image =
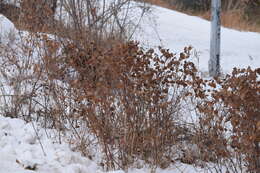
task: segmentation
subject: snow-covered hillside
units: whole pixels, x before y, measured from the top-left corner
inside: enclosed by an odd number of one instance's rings
[[[210,22],[195,16],[191,16],[178,12],[164,8],[152,6],[152,14],[145,18],[141,25],[141,32],[136,32],[133,39],[136,39],[145,45],[154,48],[160,45],[171,50],[173,52],[177,53],[182,51],[184,47],[191,46],[195,48],[199,63],[199,69],[202,71],[207,71],[208,67],[210,38]],[[238,67],[242,68],[250,66],[254,68],[260,67],[260,33],[247,32],[243,32],[222,27],[221,36],[221,67],[224,72],[231,72],[234,67]],[[2,16],[0,14],[0,40],[2,35],[11,29],[14,33],[15,29],[12,23]]]
[[[165,48],[169,48],[172,52],[181,52],[185,46],[192,46],[197,50],[199,61],[199,67],[201,71],[207,71],[208,69],[209,52],[210,42],[210,22],[198,17],[191,16],[171,10],[154,6],[153,9],[152,16],[143,23],[143,33],[137,33],[136,38],[142,42],[151,46],[157,46],[162,44]],[[251,32],[242,32],[235,30],[222,27],[221,36],[221,66],[224,72],[230,72],[235,67],[241,67],[239,68],[250,66],[254,68],[260,67],[260,34]]]

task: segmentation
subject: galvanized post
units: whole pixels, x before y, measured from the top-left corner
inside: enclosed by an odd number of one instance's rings
[[[220,75],[220,47],[221,29],[221,0],[212,0],[211,5],[211,14],[212,12],[211,21],[211,29],[210,48],[210,59],[208,63],[209,67],[209,75],[213,77],[216,77]]]

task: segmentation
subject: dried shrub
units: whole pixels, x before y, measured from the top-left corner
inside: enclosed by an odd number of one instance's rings
[[[70,131],[73,135],[71,142],[89,158],[93,156],[89,146],[94,145],[101,148],[103,159],[102,164],[108,169],[122,168],[126,169],[140,160],[144,160],[149,166],[165,168],[179,160],[186,163],[204,166],[213,163],[221,170],[225,166],[231,173],[240,171],[259,172],[259,69],[253,70],[249,68],[241,70],[235,69],[231,75],[227,75],[224,79],[204,80],[197,75],[197,71],[193,63],[188,60],[191,48],[185,48],[183,53],[178,56],[160,47],[158,55],[154,50],[144,50],[135,42],[124,43],[113,40],[110,46],[102,46],[96,42],[84,42],[80,44],[69,41],[59,41],[45,35],[35,35],[26,38],[22,44],[15,44],[11,47],[2,47],[1,56],[6,58],[0,61],[5,68],[1,70],[1,74],[5,80],[5,89],[9,88],[17,93],[6,94],[2,99],[7,98],[5,104],[12,104],[6,109],[2,109],[6,116],[16,115],[28,121],[35,119],[42,123],[44,127],[55,128],[64,133]],[[198,122],[186,123],[188,105],[198,102]],[[38,59],[31,58],[37,52]]]
[[[201,145],[202,145],[201,149],[205,150],[212,155],[213,152],[216,161],[223,160],[222,164],[228,164],[233,172],[245,171],[250,172],[259,172],[260,168],[259,132],[260,116],[259,118],[260,108],[260,89],[259,76],[260,72],[259,69],[251,70],[253,69],[237,69],[235,68],[231,75],[227,75],[224,79],[219,79],[215,81],[210,81],[209,85],[215,88],[219,85],[220,89],[214,89],[211,95],[212,99],[203,103],[199,106],[199,110],[205,115],[200,119],[201,129],[206,135],[206,141],[210,142],[205,145],[203,139]]]
[[[89,27],[82,25],[81,15],[90,17],[90,22],[96,19],[94,11],[97,4],[93,2],[88,14],[80,13],[70,13],[73,22],[68,24],[76,30],[68,37],[55,39],[51,36],[40,34],[29,34],[6,45],[1,45],[1,86],[1,101],[4,105],[1,110],[2,115],[14,117],[21,117],[28,121],[37,120],[46,128],[55,128],[59,130],[59,135],[68,132],[73,135],[71,142],[85,155],[91,158],[93,154],[90,145],[101,148],[103,158],[102,165],[108,169],[122,168],[126,169],[140,160],[144,160],[149,166],[167,168],[170,164],[180,160],[188,164],[213,163],[219,168],[226,167],[229,172],[241,172],[245,170],[249,172],[259,172],[259,71],[248,69],[241,70],[235,69],[232,74],[220,79],[207,81],[198,76],[194,64],[188,60],[191,48],[185,48],[183,53],[177,56],[165,49],[159,48],[159,54],[152,50],[144,50],[136,42],[124,42],[125,31],[114,16],[106,22],[102,20]],[[186,123],[188,105],[198,102],[198,122]],[[110,32],[101,26],[103,21],[103,25],[108,26],[112,19],[116,24],[112,27]],[[111,7],[107,14],[114,14],[119,11]],[[67,4],[69,13],[77,4]],[[65,32],[63,36],[69,34]],[[119,37],[114,37],[119,33]]]
[[[53,67],[48,69],[50,75],[50,80],[58,80],[64,82],[68,87],[66,88],[56,85],[57,89],[53,89],[61,105],[70,105],[71,114],[66,117],[83,121],[97,138],[102,148],[105,155],[105,164],[107,168],[115,168],[119,167],[125,169],[138,160],[145,160],[148,164],[162,167],[166,167],[172,162],[175,155],[175,150],[173,150],[173,145],[180,141],[181,138],[189,133],[188,129],[180,125],[179,117],[182,117],[182,109],[184,104],[190,93],[189,83],[196,75],[197,71],[193,63],[186,61],[189,56],[189,52],[191,48],[185,48],[185,52],[181,54],[178,58],[167,50],[160,48],[160,56],[156,54],[153,49],[145,51],[133,42],[117,44],[111,48],[105,48],[99,47],[93,43],[89,45],[85,45],[85,49],[78,49],[74,44],[67,44],[59,57],[63,59],[56,62],[57,58],[52,58]],[[74,74],[68,73],[62,69],[71,69]],[[46,57],[50,60],[50,56]]]

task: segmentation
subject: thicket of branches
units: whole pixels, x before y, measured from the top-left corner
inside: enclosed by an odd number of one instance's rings
[[[64,0],[54,12],[60,11],[58,18],[48,13],[46,17],[50,23],[43,23],[41,28],[36,28],[28,22],[25,28],[28,32],[24,32],[14,36],[10,34],[7,42],[0,44],[1,115],[12,117],[21,118],[27,121],[38,121],[44,128],[56,128],[61,134],[69,132],[72,136],[71,143],[86,156],[90,158],[94,157],[93,147],[101,150],[102,159],[100,165],[107,169],[127,169],[132,166],[140,167],[139,161],[143,161],[153,168],[159,167],[166,168],[175,163],[180,162],[202,166],[218,172],[259,172],[260,164],[259,136],[260,132],[259,105],[260,96],[259,69],[235,69],[231,75],[227,75],[223,79],[205,80],[199,74],[195,66],[189,59],[193,48],[187,46],[182,53],[177,55],[170,52],[166,49],[160,48],[157,52],[153,49],[145,50],[135,42],[127,40],[135,27],[128,16],[139,10],[141,18],[148,9],[140,4],[133,4],[128,1],[116,1],[109,4],[103,4],[99,1],[82,0],[78,1]],[[31,19],[40,22],[42,16]]]

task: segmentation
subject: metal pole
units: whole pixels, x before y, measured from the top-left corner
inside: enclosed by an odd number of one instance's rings
[[[209,75],[213,77],[216,77],[220,75],[220,46],[221,28],[221,15],[220,17],[221,9],[221,0],[212,0],[211,5],[211,14],[212,12],[211,21],[211,30],[210,49],[210,59],[208,63],[209,63]]]

